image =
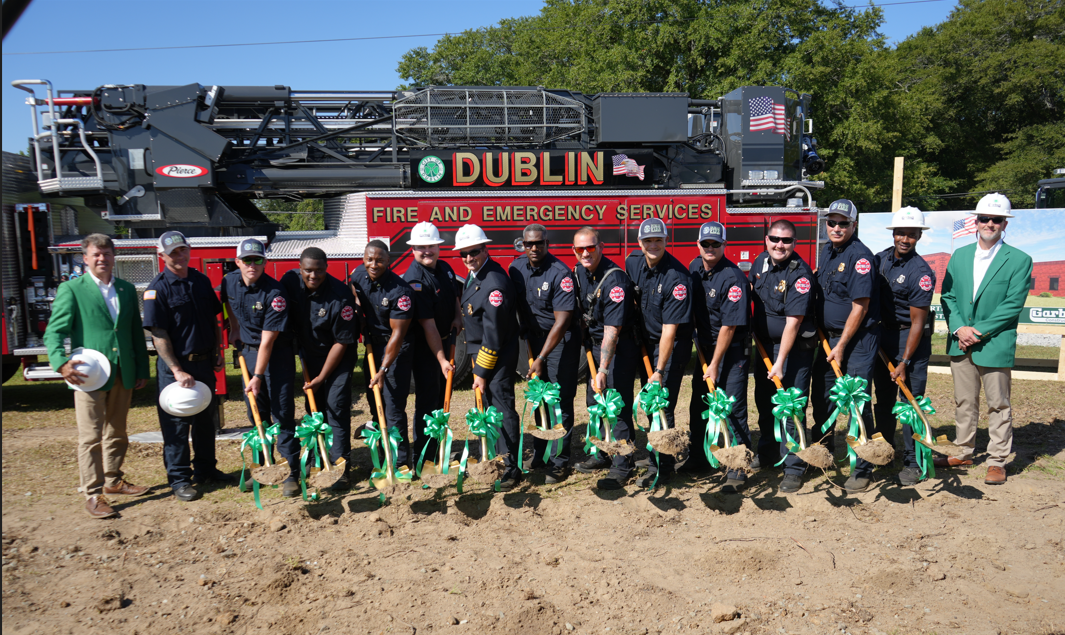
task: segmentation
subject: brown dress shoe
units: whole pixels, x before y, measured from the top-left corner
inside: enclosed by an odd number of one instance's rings
[[[86,500],[85,509],[91,517],[99,519],[117,517],[118,513],[111,508],[106,498],[102,496],[91,496]]]
[[[1007,479],[1006,471],[1004,467],[996,466],[992,466],[988,468],[985,480],[985,484],[996,485],[1004,484]]]
[[[950,457],[939,455],[933,456],[933,465],[936,467],[946,467],[969,466],[973,464],[973,461],[969,459],[964,459],[956,457]]]
[[[139,486],[131,484],[121,479],[117,487],[109,487],[105,486],[103,490],[105,494],[132,496],[139,496],[148,492],[150,488],[147,486]]]

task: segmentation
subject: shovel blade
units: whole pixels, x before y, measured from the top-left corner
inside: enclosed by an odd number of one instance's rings
[[[917,433],[913,433],[912,438],[917,442],[921,444],[930,449],[934,449],[934,445],[927,442],[924,437]]]
[[[271,486],[280,484],[286,480],[291,472],[286,460],[283,460],[273,465],[256,468],[252,470],[252,477],[261,484]]]
[[[949,439],[947,435],[941,435],[935,438],[935,442],[938,444],[948,444],[953,445]]]
[[[434,475],[442,473],[440,468],[432,461],[425,461],[422,466],[421,473],[423,477],[425,476]]]
[[[855,437],[849,434],[846,438],[848,445],[853,448],[857,447],[861,444],[859,440]]]
[[[886,441],[881,433],[877,432],[879,433],[875,433],[868,439],[873,440],[882,440]]]

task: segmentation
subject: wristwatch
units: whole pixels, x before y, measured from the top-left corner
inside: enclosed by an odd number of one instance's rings
[[[389,370],[389,367],[385,366],[381,368],[380,367],[379,372],[383,374],[387,374]]]
[[[542,355],[538,354],[535,358],[534,362],[535,361],[542,360],[546,360],[546,358]]]
[[[254,377],[259,378],[264,381],[266,380],[266,378],[264,374],[255,373],[253,376]]]
[[[899,360],[899,362],[906,365],[907,367],[911,365],[912,361],[913,360],[903,358]]]

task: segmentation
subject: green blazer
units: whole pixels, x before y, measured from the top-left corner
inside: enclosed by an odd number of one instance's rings
[[[64,351],[63,339],[69,336],[72,349],[82,347],[96,350],[104,354],[113,366],[109,380],[100,390],[106,391],[112,389],[116,368],[121,370],[123,386],[131,390],[137,380],[150,378],[150,367],[136,289],[131,283],[114,277],[119,303],[118,319],[113,321],[103,297],[91,276],[87,274],[61,284],[58,288],[44,338],[51,366],[56,371],[69,360]]]
[[[960,356],[965,354],[953,333],[963,326],[971,326],[981,333],[981,341],[970,348],[975,365],[992,368],[1012,368],[1014,364],[1018,321],[1028,293],[1033,267],[1032,257],[1020,250],[1003,243],[990,264],[974,299],[973,292],[973,271],[976,243],[960,248],[951,255],[944,278],[941,300],[946,321],[950,332],[947,342],[947,355]]]

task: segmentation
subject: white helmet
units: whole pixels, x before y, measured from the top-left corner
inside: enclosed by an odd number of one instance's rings
[[[90,392],[98,390],[107,383],[111,368],[110,362],[104,354],[96,350],[79,347],[73,351],[69,359],[75,364],[75,370],[87,376],[80,385],[74,385],[67,382],[73,389],[84,392]]]
[[[984,196],[978,203],[975,211],[970,213],[974,215],[982,215],[995,216],[1007,218],[1013,218],[1011,204],[1007,197],[999,193],[993,193]]]
[[[159,406],[168,414],[181,417],[192,416],[204,411],[210,403],[212,396],[210,388],[202,382],[197,381],[192,388],[185,388],[176,382],[168,385],[159,393]]]
[[[922,230],[926,230],[930,228],[925,224],[924,215],[918,208],[910,206],[902,208],[893,214],[891,224],[886,227],[887,229],[906,228],[916,228]]]
[[[444,242],[440,237],[438,229],[430,222],[425,221],[417,223],[412,229],[410,237],[406,243],[410,246],[438,245]]]
[[[460,250],[472,246],[492,242],[481,228],[472,224],[467,224],[460,228],[456,234],[454,250]]]

